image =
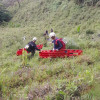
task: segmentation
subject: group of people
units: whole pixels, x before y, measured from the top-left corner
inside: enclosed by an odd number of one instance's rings
[[[52,44],[53,42],[54,46],[53,50],[59,51],[57,50],[65,49],[65,45],[63,41],[61,40],[63,39],[59,39],[55,36],[57,35],[53,32],[53,29],[49,35],[49,36],[52,40]],[[29,42],[25,47],[25,49],[29,52],[31,52],[31,57],[34,56],[36,50],[40,51],[41,50],[37,48],[36,44],[37,38],[35,37],[34,36],[33,41]],[[47,31],[47,33],[48,33],[48,32]]]

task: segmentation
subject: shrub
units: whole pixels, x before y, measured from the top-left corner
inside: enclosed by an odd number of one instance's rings
[[[92,0],[93,5],[94,5],[100,0]]]
[[[87,5],[88,6],[92,6],[96,5],[96,3],[100,0],[75,0],[73,1],[77,4],[81,4],[85,2]]]
[[[87,6],[95,6],[99,0],[89,0],[87,1],[86,2]]]
[[[86,34],[94,34],[94,31],[89,29],[86,31]]]
[[[73,40],[69,40],[67,44],[66,45],[67,49],[79,49],[79,45],[74,41]]]
[[[80,4],[84,2],[84,0],[75,0],[73,1],[77,4]]]
[[[56,100],[64,100],[64,95],[66,94],[62,91],[59,91],[57,95],[56,93]]]
[[[61,1],[57,3],[57,5],[61,5],[63,3]]]
[[[5,11],[1,10],[0,13],[0,23],[4,22],[3,21],[7,22],[10,21],[11,17],[9,12],[7,11]]]
[[[11,15],[10,15],[9,11],[7,11],[5,7],[1,2],[0,4],[0,24],[5,21],[6,22],[7,22],[11,19]]]

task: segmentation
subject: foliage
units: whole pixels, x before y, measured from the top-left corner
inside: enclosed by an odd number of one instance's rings
[[[10,14],[6,11],[0,11],[0,23],[4,22],[2,21],[8,22],[11,18]]]
[[[22,60],[22,65],[24,68],[27,64],[27,53],[23,48]]]
[[[7,22],[10,21],[11,17],[10,12],[9,14],[9,10],[8,12],[3,5],[1,5],[0,10],[0,25],[3,21]]]
[[[80,32],[80,26],[78,26],[77,31],[79,34]]]
[[[94,31],[93,31],[89,29],[89,30],[86,31],[87,36],[89,34],[94,34]]]
[[[93,6],[100,0],[74,0],[76,4],[80,4],[84,3],[82,4],[87,3],[88,6]]]
[[[19,5],[11,6],[8,9],[14,16],[10,22],[9,22],[7,27],[0,27],[0,93],[0,97],[5,100],[9,99],[16,100],[22,99],[23,100],[31,98],[35,95],[38,99],[42,100],[47,99],[45,100],[50,100],[54,98],[53,100],[62,99],[68,100],[78,96],[82,98],[82,100],[87,100],[87,98],[91,97],[90,100],[93,96],[94,100],[95,100],[100,98],[100,91],[99,93],[100,87],[99,81],[100,73],[100,38],[97,36],[100,31],[100,9],[97,7],[88,7],[85,5],[80,6],[75,4],[73,0],[38,0],[40,1],[34,0],[23,0],[19,9],[18,6]],[[44,40],[43,34],[46,29],[50,32],[52,27],[58,38],[64,38],[68,41],[66,45],[68,49],[82,49],[83,53],[81,56],[68,58],[46,59],[40,59],[38,51],[37,51],[32,59],[28,60],[25,51],[22,56],[16,56],[16,50],[23,48],[35,35],[38,39],[36,44],[44,43],[43,38]],[[53,45],[47,43],[47,47],[43,47],[43,50],[53,49]],[[97,30],[91,35],[86,35],[86,32],[88,29],[93,30]],[[26,40],[23,40],[24,35],[26,38]],[[50,90],[49,90],[47,86],[50,86]]]
[[[80,4],[84,2],[84,0],[74,0],[76,4]]]

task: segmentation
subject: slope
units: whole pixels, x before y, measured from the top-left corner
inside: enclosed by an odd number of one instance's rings
[[[97,5],[93,6],[88,6],[85,4],[78,5],[73,2],[75,1],[69,0],[23,0],[21,3],[21,7],[19,8],[17,3],[13,6],[9,7],[8,10],[12,13],[13,17],[11,21],[5,26],[0,27],[0,99],[8,100],[6,99],[15,100],[27,100],[28,98],[31,100],[62,100],[67,99],[69,100],[73,98],[77,99],[80,98],[84,100],[88,99],[93,100],[91,99],[98,100],[100,97],[99,91],[100,61],[100,36],[99,38],[100,30],[100,9]],[[58,37],[64,37],[68,40],[67,48],[79,48],[84,51],[82,56],[70,58],[60,59],[59,58],[55,59],[39,59],[38,52],[36,52],[35,56],[30,60],[23,56],[19,57],[16,56],[16,51],[24,46],[35,36],[39,37],[38,38],[37,44],[44,43],[43,38],[43,34],[45,30],[49,30],[49,33],[51,28],[53,28]],[[42,49],[52,49],[48,42],[48,46]],[[26,36],[26,40],[24,42],[22,38],[24,36]]]

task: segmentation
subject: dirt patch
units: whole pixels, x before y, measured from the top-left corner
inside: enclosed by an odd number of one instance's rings
[[[23,67],[25,68],[20,69],[17,71],[16,71],[14,75],[17,75],[21,77],[23,73],[25,73],[30,74],[32,70],[30,69],[32,68]]]
[[[28,68],[23,68],[21,69],[20,69],[14,73],[13,77],[9,80],[7,85],[11,88],[15,88],[21,86],[26,86],[24,85],[28,84],[28,82],[31,78],[33,81],[34,75],[32,71],[34,71]]]
[[[50,85],[49,84],[45,84],[47,85],[35,87],[34,89],[29,91],[28,96],[29,100],[34,100],[32,99],[36,100],[37,100],[37,98],[45,98],[43,97],[47,94],[52,90]],[[46,99],[44,99],[44,100],[45,100]],[[35,99],[35,98],[36,98],[36,99]]]
[[[85,55],[82,55],[82,57],[81,55],[77,61],[77,63],[80,63],[81,64],[85,62],[89,65],[93,64],[94,63],[93,59],[89,56]]]
[[[100,34],[99,34],[96,36],[100,37]]]
[[[78,89],[82,95],[83,94],[87,93],[94,87],[92,85],[84,84],[82,84],[82,85],[78,87]]]
[[[80,100],[82,95],[86,94],[94,87],[92,85],[84,84],[83,84],[79,86],[78,87],[76,91],[73,91],[75,92],[71,95],[70,100]]]

